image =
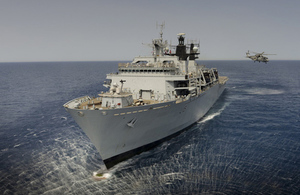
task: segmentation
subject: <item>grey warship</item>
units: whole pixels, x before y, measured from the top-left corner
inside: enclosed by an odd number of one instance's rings
[[[76,122],[83,130],[97,149],[107,169],[111,168],[118,163],[151,148],[164,141],[176,135],[202,118],[209,110],[217,100],[224,90],[226,82],[228,78],[224,76],[219,76],[217,68],[208,68],[203,65],[199,65],[196,61],[200,53],[198,51],[199,44],[193,43],[185,44],[185,33],[181,33],[177,34],[178,42],[174,53],[167,41],[163,41],[163,32],[161,28],[159,39],[153,39],[151,45],[153,49],[152,55],[135,57],[131,63],[118,63],[118,72],[107,74],[107,79],[104,83],[105,87],[110,88],[105,92],[100,92],[97,97],[85,96],[73,99],[63,105],[69,114],[73,117]]]

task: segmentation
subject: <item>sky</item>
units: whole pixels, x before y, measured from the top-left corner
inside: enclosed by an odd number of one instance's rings
[[[163,32],[163,37],[174,45],[177,44],[177,33],[186,33],[186,40],[200,40],[200,50],[201,54],[199,60],[245,60],[245,54],[248,50],[258,52],[263,52],[276,55],[268,56],[270,60],[300,60],[300,0],[180,0],[56,0],[0,0],[0,62],[73,61],[105,61],[132,60],[135,56],[144,55],[151,55],[151,48],[141,43],[151,43],[152,38],[159,38],[160,29],[156,27],[156,23],[166,23]]]

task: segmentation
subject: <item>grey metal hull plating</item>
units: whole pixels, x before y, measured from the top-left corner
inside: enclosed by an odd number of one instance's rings
[[[179,132],[197,121],[204,116],[217,100],[224,90],[224,84],[216,84],[198,96],[192,97],[189,100],[178,103],[174,101],[156,104],[118,109],[100,110],[85,110],[71,109],[67,108],[67,110],[88,136],[99,152],[107,167],[108,168],[121,161],[133,155],[145,147],[142,146],[151,146],[152,143],[157,143],[161,140]],[[128,123],[133,119],[137,120],[133,127],[128,126]]]

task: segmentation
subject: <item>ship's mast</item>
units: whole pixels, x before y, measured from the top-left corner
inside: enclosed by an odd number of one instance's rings
[[[160,27],[160,38],[158,39],[153,39],[152,41],[153,51],[153,55],[155,58],[159,56],[163,56],[164,54],[164,49],[168,46],[167,41],[163,42],[163,30],[165,26],[165,23],[163,23],[159,25],[157,23],[156,25]]]
[[[165,28],[165,24],[163,21],[163,23],[159,25],[157,23],[156,25],[160,27],[160,37],[162,41],[163,39],[163,35],[162,37],[163,33],[163,29]]]

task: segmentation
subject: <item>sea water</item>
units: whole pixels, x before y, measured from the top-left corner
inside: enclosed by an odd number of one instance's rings
[[[85,95],[95,96],[106,89],[102,85],[107,73],[117,72],[117,62],[64,62],[0,63],[0,194],[299,194],[300,188],[300,61],[272,61],[267,64],[254,62],[250,61],[198,61],[208,67],[218,68],[220,76],[229,76],[227,87],[221,97],[207,114],[190,128],[174,138],[149,151],[145,152],[119,164],[108,171],[109,178],[98,182],[92,178],[93,172],[99,170],[101,165],[101,157],[87,137],[62,106],[67,101]]]

